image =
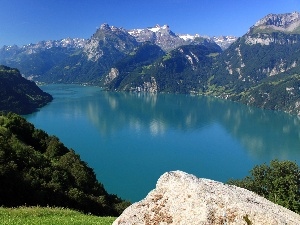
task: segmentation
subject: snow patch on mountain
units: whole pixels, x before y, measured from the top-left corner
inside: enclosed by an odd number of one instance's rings
[[[161,26],[157,24],[155,27],[149,28],[147,28],[153,32],[159,32],[161,30],[169,29],[169,26],[167,25],[163,25],[161,28]]]
[[[196,37],[200,37],[200,35],[198,34],[193,35],[187,34],[181,34],[178,36],[186,41],[190,40],[194,40]]]

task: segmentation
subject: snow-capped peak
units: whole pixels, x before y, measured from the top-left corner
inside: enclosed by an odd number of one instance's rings
[[[169,26],[167,25],[163,25],[161,28],[161,26],[157,24],[156,26],[151,28],[146,28],[149,30],[153,32],[157,32],[161,30],[161,29],[165,30],[163,29],[169,29]]]
[[[143,30],[144,32],[144,29],[135,29],[133,30],[129,30],[128,33],[133,36],[136,34],[140,34]]]
[[[182,34],[178,35],[180,38],[186,41],[190,40],[194,40],[196,37],[200,37],[200,35],[198,34],[193,35],[187,34]]]

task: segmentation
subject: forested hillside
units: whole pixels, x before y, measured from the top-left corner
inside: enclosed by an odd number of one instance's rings
[[[282,14],[277,15],[271,14],[262,19],[249,29],[249,30],[244,36],[240,38],[221,54],[218,57],[211,70],[211,78],[205,91],[206,94],[212,95],[267,109],[278,110],[296,114],[300,114],[300,91],[299,87],[300,66],[299,62],[300,56],[300,37],[298,21],[298,13]],[[288,25],[296,29],[292,33],[284,22],[295,25]],[[296,17],[289,21],[288,17]]]
[[[222,51],[220,47],[214,43],[208,43],[201,45],[188,45],[179,47],[176,49],[162,55],[156,54],[156,58],[152,58],[149,60],[156,48],[141,48],[136,52],[140,54],[133,54],[122,61],[113,68],[117,72],[114,77],[104,84],[111,90],[151,92],[158,92],[193,93],[203,89],[206,82],[209,77],[209,71],[215,57]],[[140,57],[141,53],[143,53],[144,59],[143,63],[131,63],[133,62],[137,62]]]
[[[5,66],[0,66],[0,111],[10,111],[21,114],[26,114],[31,113],[50,102],[53,99],[51,95],[42,91],[35,83],[24,78],[20,74],[19,70],[10,68]]]
[[[69,149],[61,143],[57,137],[53,136],[49,136],[46,132],[37,129],[20,116],[12,113],[5,114],[1,113],[0,120],[0,205],[5,207],[28,206],[52,206],[65,207],[97,215],[104,215],[117,216],[130,204],[112,194],[108,194],[102,184],[97,181],[94,171],[84,162],[80,158],[73,149]]]

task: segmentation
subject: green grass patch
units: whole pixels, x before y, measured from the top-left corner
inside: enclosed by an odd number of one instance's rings
[[[47,225],[83,225],[81,224],[88,225],[111,225],[116,218],[114,217],[100,217],[91,215],[87,215],[73,210],[60,208],[40,207],[30,207],[10,208],[6,208],[0,207],[0,224],[3,225],[42,225],[40,224]]]

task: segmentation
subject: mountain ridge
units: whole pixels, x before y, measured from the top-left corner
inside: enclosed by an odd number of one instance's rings
[[[275,14],[269,14],[255,23],[250,29],[248,33],[252,31],[252,32],[256,32],[266,30],[280,31],[281,32],[292,33],[294,32],[300,34],[300,29],[299,31],[300,23],[300,13],[296,12],[291,12],[293,13]]]
[[[22,65],[23,56],[12,60],[14,63],[18,62],[23,68],[28,65],[31,70],[25,73],[36,72],[34,80],[49,83],[80,83],[105,86],[108,90],[119,91],[163,92],[201,94],[214,96],[264,108],[280,110],[300,115],[300,92],[298,84],[298,76],[300,72],[300,51],[300,40],[299,12],[281,14],[269,14],[252,25],[248,32],[236,40],[232,36],[210,38],[205,36],[184,34],[178,35],[171,31],[168,25],[129,30],[103,24],[95,32],[82,48],[73,48],[71,52],[66,52],[64,47],[46,49],[39,54],[26,55]],[[224,43],[228,40],[232,42],[229,47],[222,51],[219,43]],[[147,47],[149,55],[142,50],[146,42],[152,45]],[[142,59],[135,58],[137,52],[141,53]],[[40,66],[39,70],[32,68],[32,62],[35,67]],[[155,46],[163,50],[163,56]]]
[[[161,25],[157,24],[153,27],[142,28],[130,29],[127,30],[123,28],[119,28],[115,26],[111,26],[106,23],[100,24],[100,26],[92,36],[92,37],[96,34],[99,29],[106,27],[115,30],[119,29],[127,32],[134,37],[136,38],[138,42],[150,41],[148,40],[140,40],[143,38],[137,35],[139,32],[143,32],[146,30],[150,31],[154,33],[164,31],[162,30],[167,30],[171,35],[176,36],[185,41],[188,40],[193,40],[199,37],[206,38],[220,43],[222,40],[223,42],[227,40],[230,44],[238,38],[232,35],[214,36],[211,37],[206,35],[193,34],[182,34],[180,33],[176,34],[172,31],[168,25],[159,26]],[[20,46],[16,45],[5,45],[0,48],[3,52],[4,50],[8,51],[14,49],[20,49],[18,50],[27,49],[37,49],[39,48],[44,49],[48,49],[54,47],[64,47],[79,48],[83,48],[87,41],[87,39],[83,38],[74,38],[68,37],[63,39],[55,40],[43,40],[36,43],[32,43]]]

